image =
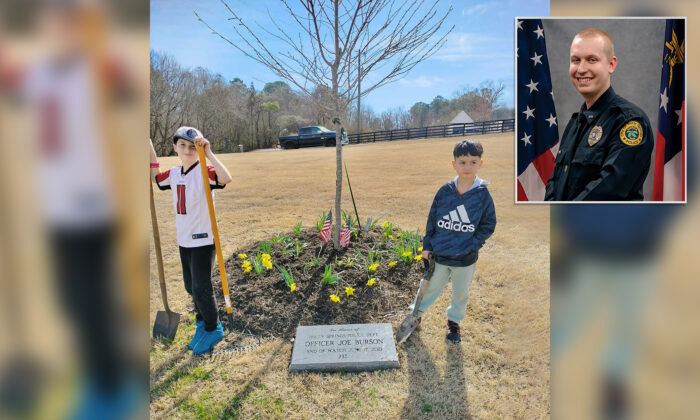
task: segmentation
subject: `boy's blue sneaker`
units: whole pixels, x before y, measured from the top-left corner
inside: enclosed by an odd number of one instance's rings
[[[192,352],[196,355],[200,355],[211,352],[216,345],[224,338],[224,332],[222,324],[221,325],[220,321],[216,329],[212,331],[208,331],[204,330],[202,336],[195,344]]]
[[[454,344],[461,342],[461,337],[459,324],[455,322],[448,319],[447,324],[447,340]]]
[[[205,331],[204,325],[204,321],[196,321],[195,326],[196,324],[196,330],[194,336],[189,343],[189,346],[188,346],[190,350],[194,349],[194,347],[196,343],[202,336]]]

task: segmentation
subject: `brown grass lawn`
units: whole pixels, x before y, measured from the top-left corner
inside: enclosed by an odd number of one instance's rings
[[[485,148],[484,165],[479,175],[490,182],[498,219],[496,231],[481,252],[472,286],[466,319],[462,322],[463,340],[462,345],[446,345],[444,338],[445,309],[450,299],[448,291],[430,308],[420,330],[399,348],[401,369],[361,373],[288,374],[292,344],[280,339],[265,342],[259,348],[240,354],[197,358],[184,350],[193,333],[192,302],[184,290],[176,241],[171,194],[155,191],[171,309],[185,315],[172,345],[153,341],[151,356],[151,415],[155,418],[411,418],[426,416],[437,418],[549,418],[549,207],[541,205],[514,206],[513,137],[511,133],[478,137]],[[229,256],[238,248],[268,238],[273,233],[290,230],[300,220],[306,229],[311,229],[319,214],[333,206],[335,165],[334,148],[317,148],[286,151],[265,151],[220,156],[233,175],[235,181],[217,194],[217,215],[224,255]],[[424,231],[429,204],[438,188],[455,175],[450,164],[454,139],[431,139],[347,146],[344,153],[361,219],[380,216],[406,229]],[[162,308],[155,261],[155,252],[151,252],[150,312],[152,325],[156,311]],[[342,208],[352,207],[345,183]],[[165,169],[178,163],[175,157],[160,160]]]

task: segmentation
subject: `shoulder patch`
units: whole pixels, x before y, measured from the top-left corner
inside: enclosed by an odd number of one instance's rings
[[[621,128],[620,133],[620,138],[623,143],[630,146],[634,146],[638,145],[642,142],[643,138],[643,131],[640,123],[636,121],[630,121]]]

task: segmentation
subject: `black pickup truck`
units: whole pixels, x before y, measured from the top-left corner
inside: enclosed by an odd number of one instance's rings
[[[278,142],[279,146],[285,149],[314,146],[335,146],[335,141],[336,133],[322,126],[310,126],[300,128],[297,135],[289,136],[282,136],[278,137]],[[342,144],[348,144],[347,135],[346,134],[341,141]]]

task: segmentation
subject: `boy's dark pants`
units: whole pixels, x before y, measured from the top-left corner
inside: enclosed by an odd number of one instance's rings
[[[186,291],[193,297],[197,321],[204,321],[206,331],[212,331],[217,328],[219,321],[216,303],[213,291],[211,279],[211,274],[215,256],[215,245],[208,245],[206,246],[190,248],[179,247],[180,254],[183,271],[183,278]]]

